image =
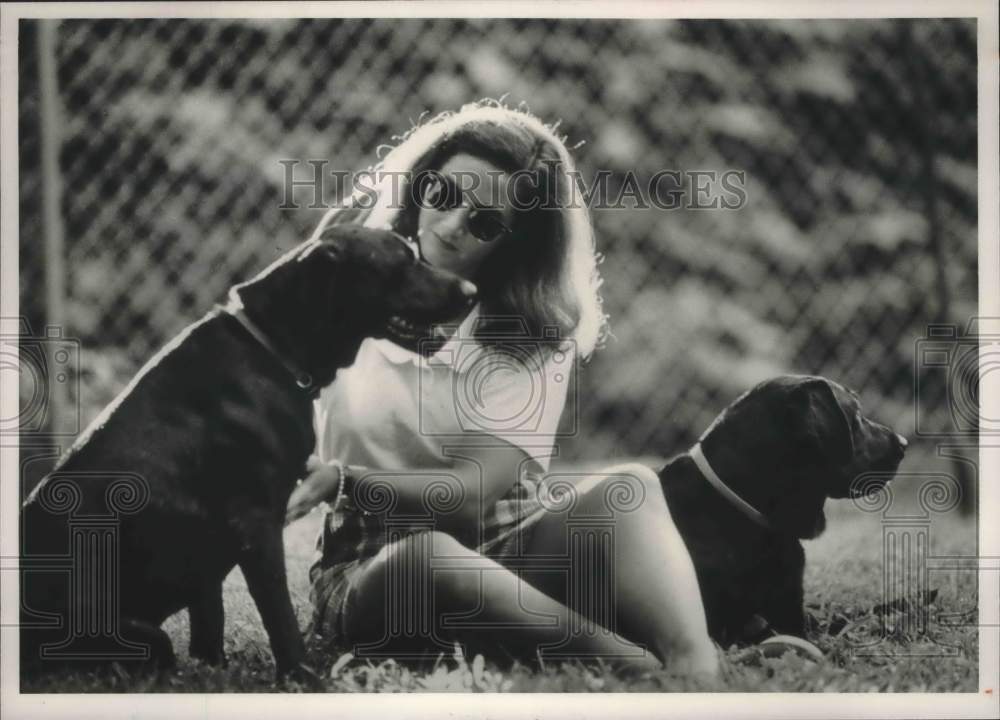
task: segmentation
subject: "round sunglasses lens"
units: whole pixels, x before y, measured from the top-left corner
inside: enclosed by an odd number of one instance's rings
[[[498,211],[492,210],[472,209],[469,214],[467,220],[467,225],[470,233],[482,242],[493,242],[509,232],[506,226],[499,217]]]

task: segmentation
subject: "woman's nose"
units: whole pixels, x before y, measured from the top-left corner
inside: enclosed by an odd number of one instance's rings
[[[464,221],[465,211],[462,207],[439,213],[432,226],[434,231],[439,235],[449,239],[454,239],[460,237],[464,232]]]

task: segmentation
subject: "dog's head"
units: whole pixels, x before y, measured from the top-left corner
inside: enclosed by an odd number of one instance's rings
[[[432,339],[436,325],[459,319],[469,311],[477,292],[475,285],[447,271],[436,268],[422,261],[415,247],[393,232],[367,228],[356,225],[335,225],[326,229],[319,239],[317,246],[306,253],[318,252],[337,264],[339,273],[338,290],[347,292],[350,311],[349,323],[365,336],[387,338],[410,350],[427,352],[434,344],[421,341]],[[342,307],[342,293],[337,293],[338,307]]]
[[[703,444],[707,456],[724,481],[775,525],[801,537],[815,537],[826,527],[822,508],[826,498],[844,498],[862,493],[857,479],[866,475],[865,493],[877,489],[892,477],[903,457],[907,441],[891,429],[864,416],[857,394],[826,378],[811,376],[782,376],[759,384],[729,407],[716,422]]]
[[[432,337],[432,326],[456,320],[468,312],[476,297],[476,286],[456,275],[421,262],[416,252],[401,236],[389,231],[348,224],[328,226],[320,236],[293,249],[252,280],[235,288],[247,312],[290,357],[297,358],[304,368],[332,370],[352,363],[361,341],[367,337],[385,337],[411,350],[427,350],[430,345],[419,340]],[[316,371],[317,378],[329,373]]]

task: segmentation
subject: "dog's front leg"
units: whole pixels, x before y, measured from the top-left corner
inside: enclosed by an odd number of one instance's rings
[[[206,582],[199,590],[189,608],[190,632],[189,654],[211,665],[225,665],[224,642],[224,610],[221,582]]]
[[[781,549],[771,564],[772,571],[767,583],[768,590],[762,604],[761,612],[773,629],[779,633],[805,637],[804,599],[803,582],[805,559],[803,548],[797,541]]]
[[[249,543],[244,545],[239,564],[247,582],[249,591],[256,604],[270,641],[279,679],[288,677],[312,686],[321,684],[318,675],[304,663],[305,649],[288,588],[285,565],[281,522],[279,517],[271,522],[251,523],[257,526]]]
[[[781,634],[788,634],[803,637],[807,636],[802,592],[798,588],[788,585],[786,596],[773,598],[769,606],[764,611],[764,615],[774,630]]]

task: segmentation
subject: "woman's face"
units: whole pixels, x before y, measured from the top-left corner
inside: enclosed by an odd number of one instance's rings
[[[513,209],[507,201],[507,184],[510,176],[491,163],[468,154],[456,154],[439,169],[439,174],[464,191],[461,196],[463,201],[460,206],[437,209],[424,201],[418,215],[418,237],[423,258],[432,265],[448,270],[468,280],[475,281],[484,265],[502,243],[508,242],[513,219]]]

